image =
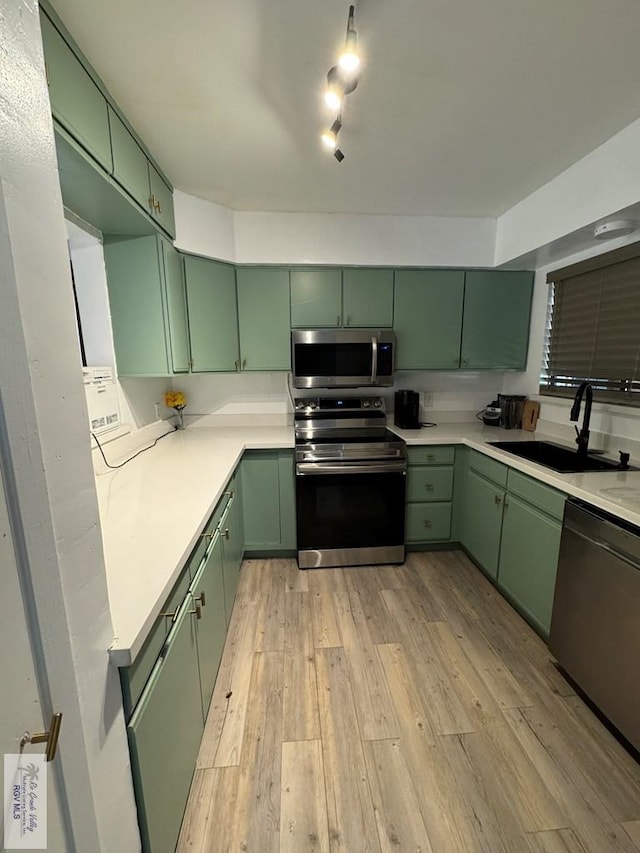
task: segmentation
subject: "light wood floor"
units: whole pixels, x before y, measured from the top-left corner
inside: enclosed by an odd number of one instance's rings
[[[460,551],[409,555],[405,566],[299,572],[293,560],[245,561],[227,642],[200,752],[178,850],[265,853],[400,851],[444,853],[599,853],[640,851],[640,767],[594,716],[552,665],[547,648]]]

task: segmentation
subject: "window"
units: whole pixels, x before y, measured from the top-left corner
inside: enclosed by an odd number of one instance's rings
[[[540,386],[540,393],[572,398],[579,384],[586,380],[593,385],[594,399],[640,407],[640,244],[634,244],[549,274],[550,290]]]

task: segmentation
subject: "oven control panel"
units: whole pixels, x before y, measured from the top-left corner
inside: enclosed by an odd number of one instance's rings
[[[319,412],[325,413],[346,412],[359,412],[363,410],[385,411],[385,400],[381,397],[369,397],[315,397],[295,398],[294,405],[296,414],[314,413]]]

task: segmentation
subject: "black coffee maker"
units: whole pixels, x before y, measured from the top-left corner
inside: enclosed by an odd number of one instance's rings
[[[398,390],[395,394],[394,419],[394,424],[403,429],[420,429],[419,401],[419,393],[411,390]]]

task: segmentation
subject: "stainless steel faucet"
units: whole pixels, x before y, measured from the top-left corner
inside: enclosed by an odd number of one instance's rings
[[[589,428],[593,397],[593,390],[591,384],[585,381],[581,383],[577,390],[571,410],[570,416],[570,420],[574,422],[578,422],[583,395],[585,396],[585,403],[583,421],[581,429],[575,428],[577,433],[576,442],[578,446],[577,451],[578,456],[585,457],[588,452]]]

